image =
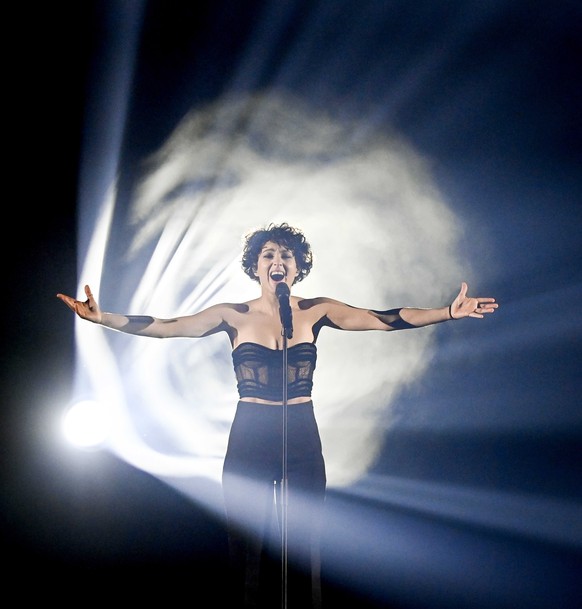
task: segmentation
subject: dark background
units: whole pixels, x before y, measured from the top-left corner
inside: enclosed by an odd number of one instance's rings
[[[516,428],[479,433],[395,431],[375,470],[382,474],[508,489],[580,503],[582,424],[580,397],[582,270],[580,75],[580,9],[577,2],[503,2],[481,15],[479,3],[392,2],[383,37],[368,44],[378,53],[385,53],[387,80],[415,67],[430,52],[438,53],[440,36],[459,10],[479,21],[474,34],[403,102],[394,104],[386,120],[435,161],[435,174],[440,186],[477,237],[489,243],[486,260],[494,271],[482,271],[488,289],[504,306],[495,319],[496,342],[490,338],[491,327],[474,329],[462,338],[482,347],[451,371],[438,357],[423,385],[402,396],[402,409],[431,400],[438,409],[458,403],[458,381],[472,382],[470,393],[462,397],[486,408],[516,409]],[[77,194],[85,116],[93,110],[88,94],[103,38],[103,17],[125,3],[85,2],[67,6],[29,5],[9,13],[5,27],[17,33],[11,51],[7,150],[9,162],[3,239],[5,280],[2,309],[2,539],[11,577],[28,577],[24,596],[63,599],[63,586],[74,580],[90,585],[97,596],[106,596],[110,586],[125,584],[124,593],[148,599],[148,590],[162,588],[169,595],[206,590],[220,598],[224,590],[214,585],[225,568],[225,538],[221,522],[154,478],[106,454],[43,449],[42,436],[51,432],[51,412],[69,399],[74,359],[73,322],[69,311],[55,297],[56,292],[72,290],[77,280]],[[126,157],[155,149],[190,105],[219,96],[234,59],[249,44],[250,27],[267,2],[149,3],[145,15],[142,53],[134,93],[149,103],[136,105],[131,120],[148,123],[148,129],[128,136]],[[515,556],[517,585],[532,575],[547,578],[538,604],[527,599],[522,606],[551,606],[552,594],[567,609],[580,600],[575,573],[580,564],[579,546],[546,545],[520,536],[502,541],[505,574]],[[311,100],[322,105],[342,94],[350,100],[345,111],[377,108],[374,96],[357,89],[358,68],[366,58],[355,55],[352,63],[330,77],[327,90]],[[325,48],[350,30],[354,12],[373,9],[374,2],[351,7],[319,43]],[[313,6],[297,1],[293,21],[278,46],[281,57]],[[395,583],[377,593],[378,606],[407,606]],[[197,86],[181,96],[181,75],[186,65],[195,72]],[[420,518],[420,525],[444,530],[448,525],[413,514],[391,514],[387,518]],[[440,336],[444,353],[461,341],[460,329]],[[271,72],[266,68],[248,88],[268,85]],[[365,607],[365,601],[340,590],[340,598]],[[538,423],[526,420],[535,404],[539,409]],[[426,457],[421,461],[410,459],[411,446]],[[362,504],[362,514],[379,508]],[[349,501],[332,493],[330,501]],[[580,539],[580,522],[572,537]],[[450,380],[435,387],[433,379]],[[465,246],[471,251],[471,229]],[[549,426],[547,411],[556,413]],[[273,68],[281,58],[273,53]],[[479,606],[470,597],[466,606]]]

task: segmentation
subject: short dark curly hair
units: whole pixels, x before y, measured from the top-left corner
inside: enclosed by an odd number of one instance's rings
[[[258,282],[259,280],[255,273],[259,256],[264,244],[270,241],[287,248],[293,252],[299,272],[293,283],[301,282],[310,273],[313,262],[313,257],[310,245],[307,241],[302,231],[284,222],[280,224],[272,224],[254,231],[245,235],[244,247],[241,261],[244,272],[252,279]]]

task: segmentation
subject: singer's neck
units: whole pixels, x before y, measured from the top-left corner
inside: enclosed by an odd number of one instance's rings
[[[257,300],[258,303],[260,303],[260,307],[267,311],[271,312],[275,315],[278,315],[279,313],[280,304],[279,299],[274,291],[263,289],[261,296]],[[291,301],[292,297],[290,296],[289,300]]]
[[[281,295],[281,291],[278,293],[276,287],[268,286],[261,286],[261,293],[260,300],[271,301],[277,301],[279,296]],[[291,291],[288,287],[286,294],[291,298]],[[281,288],[278,289],[281,290]]]

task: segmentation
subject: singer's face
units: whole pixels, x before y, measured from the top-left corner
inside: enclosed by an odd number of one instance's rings
[[[269,241],[264,244],[259,255],[257,263],[256,275],[259,279],[261,286],[270,287],[274,292],[277,284],[284,281],[291,287],[295,279],[299,272],[293,252],[284,246]]]

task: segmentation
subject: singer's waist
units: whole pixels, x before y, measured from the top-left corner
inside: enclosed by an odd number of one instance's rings
[[[291,402],[311,399],[312,385],[311,380],[301,380],[287,385],[285,393],[282,383],[263,385],[253,380],[239,380],[237,384],[238,393],[241,399],[256,400],[262,400],[272,403],[282,402],[286,400]]]
[[[266,406],[283,406],[283,400],[268,400],[266,399],[246,396],[240,400],[238,404],[256,404]],[[289,406],[312,403],[312,398],[309,396],[303,396],[305,397],[288,398],[286,402]]]

